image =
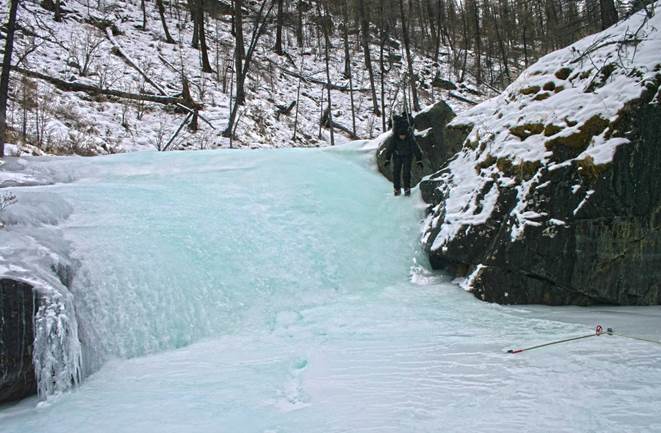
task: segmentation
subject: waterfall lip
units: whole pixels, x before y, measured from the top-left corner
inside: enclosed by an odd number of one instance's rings
[[[72,388],[82,381],[83,363],[81,345],[78,335],[78,324],[73,295],[68,286],[79,265],[78,261],[70,259],[70,247],[57,226],[71,214],[71,207],[56,194],[37,192],[37,198],[46,200],[41,202],[22,194],[22,188],[12,188],[19,198],[17,204],[6,209],[6,219],[11,222],[0,233],[0,278],[5,278],[31,285],[35,299],[33,315],[34,336],[32,357],[37,386],[37,397],[43,401]]]

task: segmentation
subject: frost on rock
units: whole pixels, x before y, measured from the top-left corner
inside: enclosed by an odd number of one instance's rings
[[[448,268],[464,276],[495,249],[493,243],[529,244],[528,232],[545,233],[547,238],[561,230],[575,230],[574,220],[587,220],[612,211],[619,217],[628,212],[619,204],[599,205],[605,201],[616,201],[623,187],[615,186],[616,192],[598,186],[614,169],[615,162],[621,152],[632,158],[631,166],[643,162],[641,157],[632,154],[632,141],[652,139],[656,135],[642,130],[655,127],[654,115],[641,126],[643,116],[635,113],[659,106],[658,92],[661,81],[661,36],[661,6],[657,5],[655,15],[650,18],[643,11],[600,33],[588,37],[564,49],[549,54],[530,67],[500,95],[458,115],[448,126],[457,130],[466,129],[464,147],[442,169],[425,180],[420,188],[427,191],[426,199],[434,204],[431,216],[426,220],[422,238],[436,267]],[[491,261],[501,261],[500,266],[516,273],[512,257],[492,255]],[[545,271],[535,277],[554,286],[556,279]],[[651,149],[647,164],[654,160],[656,151]],[[634,182],[629,176],[621,182]]]

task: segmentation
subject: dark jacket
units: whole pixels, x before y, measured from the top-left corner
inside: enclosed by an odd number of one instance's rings
[[[401,140],[397,134],[393,133],[386,141],[386,157],[389,161],[393,156],[398,157],[412,157],[414,154],[417,161],[422,161],[422,155],[420,150],[411,131],[408,131],[405,139]]]

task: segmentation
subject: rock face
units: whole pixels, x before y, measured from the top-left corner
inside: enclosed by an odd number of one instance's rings
[[[461,147],[462,140],[457,140],[453,130],[445,127],[455,117],[455,113],[445,102],[440,101],[417,114],[413,120],[416,140],[423,155],[424,168],[421,169],[414,165],[412,169],[412,186],[417,185],[423,177],[432,173],[440,168],[447,158],[458,151]],[[377,151],[377,161],[380,172],[392,182],[392,165],[385,168],[385,150],[392,132],[382,143]]]
[[[657,16],[648,22],[640,15],[539,61],[499,97],[463,114],[449,126],[466,137],[463,148],[448,164],[421,184],[422,197],[431,204],[423,238],[432,266],[466,278],[463,286],[484,301],[512,304],[528,303],[589,305],[594,304],[639,305],[661,304],[661,59],[651,54],[661,48],[658,42],[638,43],[635,51],[619,45],[628,26],[639,26],[647,37],[655,38],[661,21]],[[604,67],[596,70],[584,53],[599,61]],[[617,63],[607,63],[619,54],[625,56]]]
[[[5,278],[0,280],[0,399],[0,404],[6,402],[17,400],[36,393],[37,388],[32,356],[32,350],[34,338],[33,319],[33,313],[35,309],[33,292],[32,287],[28,284]]]

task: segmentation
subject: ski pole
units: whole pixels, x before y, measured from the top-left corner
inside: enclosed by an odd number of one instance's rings
[[[596,326],[595,333],[591,334],[574,337],[561,340],[554,341],[542,344],[520,349],[509,349],[506,353],[515,354],[540,348],[572,341],[598,336],[602,335],[604,333],[603,329],[601,325]]]

